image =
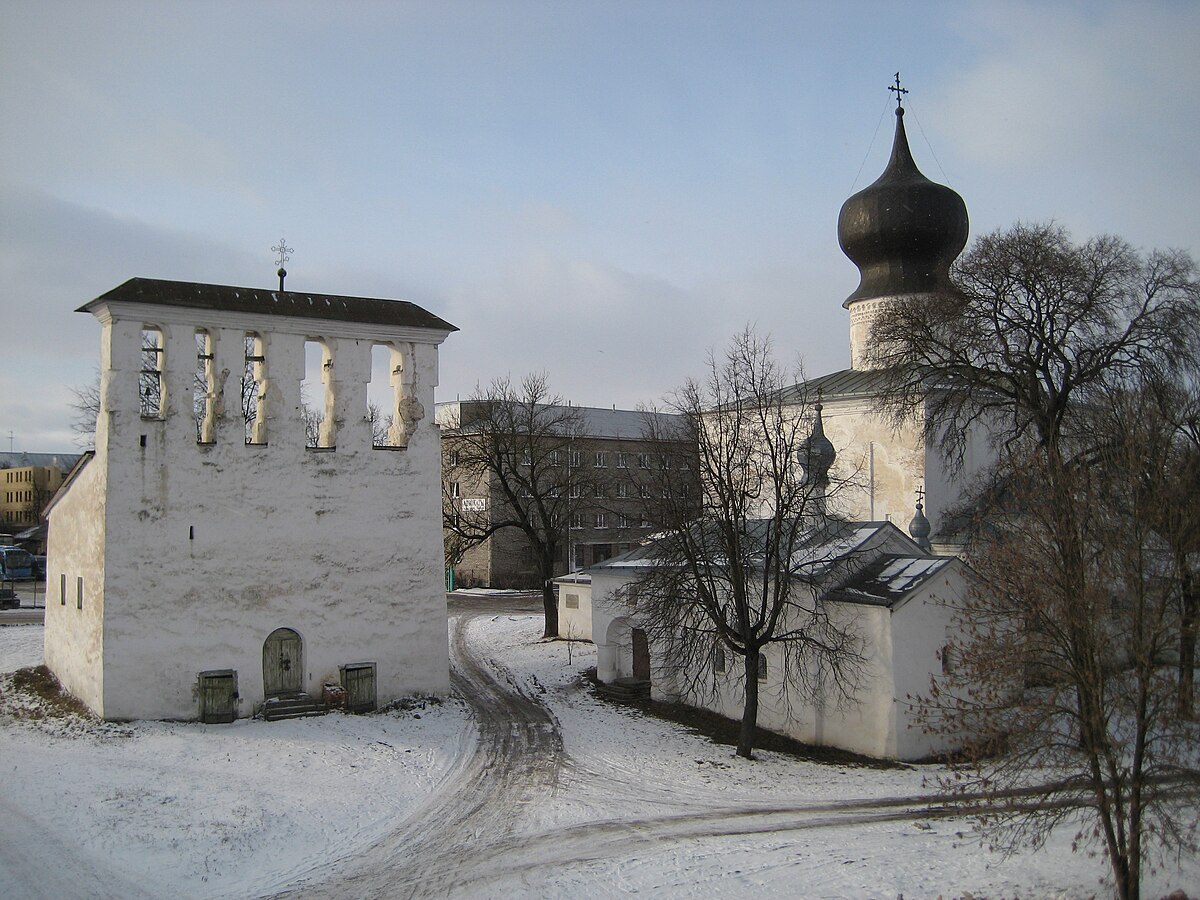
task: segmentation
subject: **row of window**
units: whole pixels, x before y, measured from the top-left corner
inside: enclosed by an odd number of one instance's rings
[[[627,529],[636,527],[646,529],[653,527],[651,521],[645,518],[635,519],[627,515],[619,514],[610,517],[608,513],[596,513],[591,516],[591,527],[598,529],[607,529],[611,527]],[[570,519],[570,528],[576,530],[587,528],[588,517],[582,513],[574,513]],[[456,512],[450,516],[450,526],[456,528],[459,524],[459,516]]]
[[[17,502],[33,502],[33,491],[6,491],[6,502],[10,503]]]
[[[75,581],[75,600],[77,609],[83,610],[84,598],[84,578],[78,575]],[[68,597],[68,576],[65,574],[60,574],[60,605],[66,606]]]
[[[36,510],[28,509],[23,510],[8,510],[4,511],[4,520],[6,524],[36,523],[38,520],[38,515]]]
[[[403,376],[411,370],[412,361],[393,344],[375,344],[372,349],[388,352],[387,367],[390,372],[391,410],[398,411],[399,420],[369,404],[364,418],[371,424],[373,445],[377,447],[405,447],[417,422],[404,411],[414,409],[410,382]],[[260,334],[249,332],[243,336],[244,363],[240,376],[240,411],[244,424],[246,444],[266,444],[269,399],[266,343]],[[195,332],[196,366],[192,381],[192,401],[197,443],[207,444],[215,442],[217,413],[222,393],[228,394],[225,377],[217,373],[212,333],[198,328]],[[321,358],[319,373],[307,379],[321,395],[310,405],[303,393],[306,385],[302,383],[302,399],[307,447],[334,449],[334,433],[326,419],[326,410],[333,408],[336,384],[332,376],[334,353],[323,341],[307,341],[306,359],[310,348],[319,348]],[[158,326],[143,326],[140,349],[141,363],[138,375],[139,406],[142,419],[162,420],[167,408],[164,374],[165,338]]]
[[[32,482],[34,473],[31,468],[26,470],[6,470],[6,483]]]
[[[607,468],[609,464],[610,451],[594,451],[592,455],[592,464],[594,468]],[[575,449],[567,452],[568,467],[577,468],[582,466],[583,454]],[[652,469],[653,454],[641,453],[636,455],[638,469]],[[630,453],[626,452],[614,452],[616,468],[629,468]],[[548,465],[554,467],[561,466],[562,452],[556,449],[549,451],[547,458]],[[672,461],[670,456],[658,456],[659,468],[666,470],[672,469]],[[522,455],[522,463],[526,466],[532,465],[532,451],[526,448]],[[450,465],[458,465],[459,455],[457,451],[450,451]]]
[[[617,483],[615,491],[617,499],[632,499],[633,495],[632,486],[626,483]],[[584,495],[584,487],[578,483],[569,486],[568,492],[570,499],[582,499]],[[461,499],[461,482],[449,482],[448,491],[451,499]],[[592,489],[592,497],[600,499],[608,498],[605,484],[593,484]],[[649,499],[652,495],[650,487],[638,486],[637,496],[642,499]],[[553,485],[548,488],[546,496],[552,498],[561,497],[561,486]],[[518,489],[518,496],[528,499],[533,497],[532,491],[525,485]],[[682,497],[687,498],[690,494],[690,485],[685,483],[678,486]],[[662,498],[670,497],[670,487],[664,486],[661,490]]]

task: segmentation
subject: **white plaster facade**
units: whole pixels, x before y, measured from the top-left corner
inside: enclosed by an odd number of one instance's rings
[[[449,686],[439,482],[440,439],[432,415],[438,346],[454,327],[408,303],[133,280],[83,307],[101,321],[101,379],[95,455],[78,466],[50,509],[45,661],[68,690],[106,719],[197,718],[199,672],[236,670],[237,716],[251,715],[264,700],[264,642],[275,629],[289,628],[301,637],[301,689],[319,696],[324,682],[338,682],[341,665],[374,662],[378,704],[413,693],[445,693]],[[373,447],[366,395],[372,347],[381,343],[391,348],[396,422],[386,447]],[[306,448],[301,398],[306,340],[323,343],[328,412],[320,448]],[[139,397],[145,329],[161,332],[161,404],[147,416]],[[251,334],[260,414],[249,436],[238,396]]]
[[[565,639],[591,641],[593,637],[592,627],[591,578],[587,573],[577,572],[554,579],[558,589],[557,603],[558,609],[559,635]]]
[[[958,630],[951,603],[965,592],[965,566],[956,558],[940,558],[936,573],[887,603],[855,601],[833,592],[824,600],[836,622],[853,629],[865,640],[865,658],[853,703],[839,705],[833,693],[802,703],[794,691],[788,696],[780,649],[765,647],[768,678],[759,684],[759,726],[813,744],[837,747],[877,758],[918,760],[952,748],[961,741],[957,736],[924,733],[909,697],[928,693],[932,678],[942,675],[942,652]],[[589,569],[593,638],[598,650],[597,677],[603,683],[634,677],[632,633],[639,623],[636,611],[619,600],[619,589],[635,580],[641,561],[618,559]],[[740,660],[729,655],[726,673],[715,676],[716,692],[685,690],[695,673],[678,673],[665,663],[652,641],[650,645],[651,695],[657,699],[682,702],[737,719],[742,715],[744,692]],[[854,564],[861,567],[867,559],[908,554],[915,560],[922,558],[920,549],[897,529],[882,524],[876,527],[870,545]],[[582,594],[588,592],[589,585],[576,585]],[[706,674],[700,681],[713,682]]]

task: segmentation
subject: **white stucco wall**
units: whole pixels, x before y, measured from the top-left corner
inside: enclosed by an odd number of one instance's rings
[[[103,673],[72,689],[105,718],[195,718],[197,673],[227,667],[238,671],[239,715],[250,715],[263,699],[263,642],[275,628],[293,628],[303,639],[303,688],[319,695],[323,681],[337,681],[339,664],[376,662],[378,702],[382,704],[404,694],[446,692],[449,682],[441,535],[439,435],[432,419],[440,331],[185,309],[113,304],[103,316],[102,385],[104,404],[92,468],[106,475],[102,510],[79,482],[53,511],[51,566],[84,552],[72,546],[83,527],[103,534],[103,604],[87,606],[85,615],[103,615]],[[386,340],[402,350],[413,397],[429,415],[419,420],[406,449],[373,449],[366,413],[371,347]],[[304,342],[320,337],[334,350],[336,450],[305,449],[299,386],[304,377]],[[198,446],[192,409],[195,327],[208,328],[215,338],[216,369],[229,371],[214,443]],[[246,445],[238,397],[245,332],[260,332],[267,340],[267,445]],[[144,324],[160,325],[166,335],[167,414],[163,420],[142,419],[137,404],[138,345]],[[97,650],[79,646],[82,630],[70,604],[60,615],[47,616],[47,658],[70,672]]]
[[[102,667],[104,591],[103,518],[105,506],[105,471],[93,458],[78,472],[69,489],[60,494],[49,515],[44,644],[44,660],[66,689],[94,710],[102,708],[104,672]],[[83,591],[83,608],[77,605],[81,578]]]
[[[575,584],[561,580],[558,584],[558,596],[559,636],[575,640],[593,640],[591,585],[583,580]],[[572,608],[568,606],[568,597],[574,597],[576,607]]]
[[[951,611],[944,601],[961,595],[965,589],[961,564],[955,561],[894,611],[885,607],[843,603],[830,604],[830,613],[839,626],[855,629],[864,641],[865,660],[858,674],[858,686],[852,702],[842,702],[831,686],[816,699],[806,699],[786,684],[781,647],[766,647],[768,678],[759,684],[759,726],[812,744],[837,747],[877,758],[921,759],[958,744],[953,735],[927,734],[917,725],[910,697],[927,693],[931,676],[941,674],[940,652],[954,626]],[[637,624],[629,609],[611,599],[615,590],[633,577],[630,573],[592,572],[592,629],[598,651],[597,678],[605,682],[632,675],[631,625]],[[699,706],[733,719],[741,719],[744,701],[743,660],[729,654],[725,674],[703,673],[703,678],[678,677],[663,665],[657,647],[651,646],[651,696]],[[717,690],[682,691],[680,685],[697,680]]]

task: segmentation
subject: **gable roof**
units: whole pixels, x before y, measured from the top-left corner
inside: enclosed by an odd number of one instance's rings
[[[135,277],[78,308],[76,312],[91,312],[107,302],[124,302],[220,311],[276,315],[359,323],[415,327],[451,332],[459,329],[439,317],[408,301],[274,290],[143,278]]]
[[[957,557],[928,555],[891,521],[837,522],[827,527],[813,529],[799,540],[792,562],[794,571],[808,583],[829,587],[821,596],[835,601],[893,608],[939,573],[957,562]],[[596,564],[575,575],[589,575],[607,572],[631,572],[658,564],[657,546],[653,538],[621,555]],[[747,523],[748,536],[764,529],[770,520],[754,520]]]

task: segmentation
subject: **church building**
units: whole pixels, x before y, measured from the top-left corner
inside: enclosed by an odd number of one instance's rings
[[[354,709],[371,709],[404,695],[445,693],[449,684],[440,518],[440,442],[432,414],[440,343],[456,328],[413,303],[285,291],[280,270],[280,291],[134,278],[79,308],[101,322],[99,407],[94,451],[75,467],[50,508],[44,660],[66,689],[105,719],[159,718],[223,722],[289,703],[317,706],[327,684]],[[390,361],[390,398],[382,424],[367,406],[372,353],[381,349]],[[319,354],[321,381],[313,398],[302,397],[307,352]]]
[[[842,249],[860,270],[860,284],[843,304],[850,313],[851,367],[792,386],[787,393],[799,416],[815,408],[812,438],[823,448],[821,479],[832,469],[843,488],[829,498],[828,512],[837,527],[814,527],[808,552],[824,560],[825,570],[814,578],[809,572],[795,590],[808,591],[833,619],[861,637],[865,651],[853,702],[847,703],[821,685],[810,692],[793,690],[779,646],[768,643],[758,661],[758,724],[807,742],[838,747],[871,756],[915,760],[953,748],[959,737],[925,732],[910,697],[929,691],[930,680],[949,671],[955,662],[947,651],[958,633],[951,607],[967,590],[968,567],[958,557],[948,513],[960,499],[963,481],[988,460],[983,437],[970,444],[962,471],[948,472],[936,447],[926,443],[921,421],[896,428],[879,403],[888,375],[874,366],[870,326],[906,297],[953,292],[949,267],[967,243],[967,208],[957,193],[926,178],[917,168],[907,143],[902,103],[897,103],[893,153],[878,180],[844,202],[837,231]],[[726,663],[723,646],[714,642],[707,671],[656,656],[656,648],[639,624],[637,611],[620,600],[640,570],[657,564],[650,545],[560,581],[560,617],[590,617],[590,633],[598,649],[597,677],[618,696],[645,692],[740,718],[744,695],[740,666]],[[806,563],[792,560],[798,573]]]

